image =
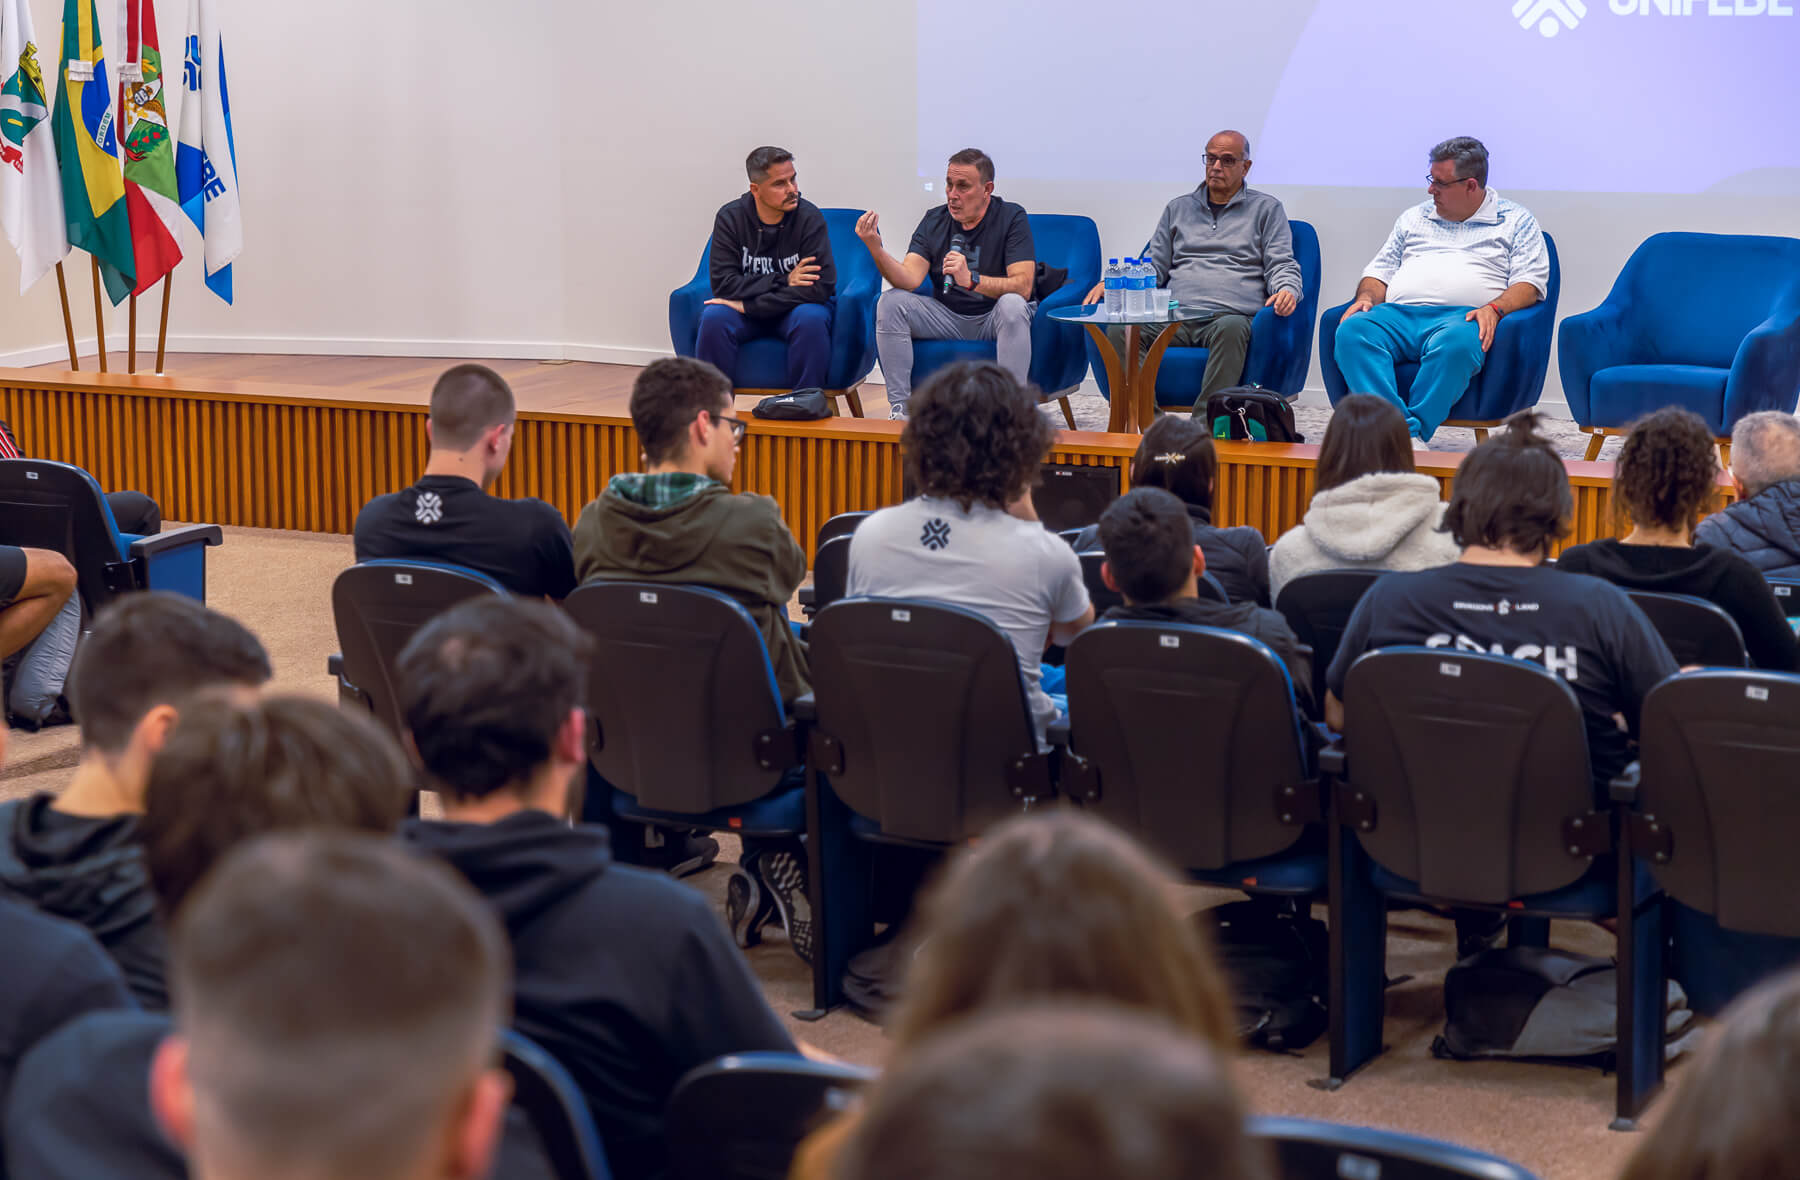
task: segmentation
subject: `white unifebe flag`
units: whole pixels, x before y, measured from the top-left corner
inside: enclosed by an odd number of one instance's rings
[[[176,159],[180,205],[203,235],[206,285],[229,304],[233,298],[231,264],[243,249],[243,232],[224,49],[214,0],[190,0],[189,33],[184,50],[183,91]]]
[[[0,76],[5,80],[0,92],[0,215],[6,234],[21,258],[21,294],[69,254],[62,191],[40,53],[34,37],[28,0],[0,0]],[[60,69],[60,59],[52,54],[52,70]]]

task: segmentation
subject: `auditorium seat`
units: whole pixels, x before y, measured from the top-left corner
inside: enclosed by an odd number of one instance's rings
[[[1299,642],[1311,649],[1313,699],[1321,708],[1326,696],[1326,674],[1340,644],[1350,616],[1370,586],[1386,571],[1363,569],[1313,571],[1299,575],[1283,585],[1276,597],[1275,607],[1284,617]]]
[[[1800,887],[1800,859],[1794,855],[1794,833],[1800,830],[1800,792],[1795,789],[1794,768],[1800,764],[1800,674],[1740,670],[1701,670],[1681,673],[1662,682],[1647,695],[1640,720],[1640,761],[1615,784],[1614,796],[1630,806],[1626,827],[1630,848],[1670,897],[1675,971],[1696,1010],[1715,1016],[1731,999],[1764,976],[1800,962],[1800,914],[1792,903]]]
[[[1755,410],[1794,412],[1800,400],[1800,238],[1678,232],[1652,235],[1632,253],[1605,300],[1593,311],[1568,317],[1559,330],[1559,366],[1566,399],[1578,427],[1592,434],[1586,458],[1596,458],[1607,434],[1621,434],[1641,414],[1673,404],[1700,414],[1717,438],[1727,440],[1738,420]]]
[[[513,1083],[512,1106],[524,1113],[556,1180],[610,1180],[610,1171],[592,1114],[580,1090],[565,1068],[534,1042],[510,1028],[502,1036],[503,1064]]]
[[[781,1180],[787,1176],[794,1155],[801,1142],[819,1123],[851,1107],[855,1092],[876,1079],[875,1071],[844,1063],[816,1061],[797,1054],[760,1052],[724,1056],[691,1071],[676,1085],[665,1114],[672,1180]]]
[[[1330,817],[1330,1084],[1335,1088],[1381,1051],[1388,898],[1504,913],[1513,919],[1618,919],[1616,1125],[1630,1127],[1662,1081],[1664,1004],[1654,959],[1662,953],[1662,897],[1614,845],[1610,804],[1596,801],[1582,710],[1563,679],[1521,659],[1403,646],[1366,653],[1351,666],[1345,683],[1343,744],[1321,754],[1321,767],[1335,782]]]
[[[983,615],[961,607],[909,599],[851,597],[823,609],[812,624],[809,651],[814,693],[796,702],[795,711],[808,726],[809,845],[813,880],[865,879],[870,842],[939,850],[964,843],[993,824],[1054,796],[1052,753],[1039,749],[1015,649],[1005,633]],[[815,1004],[827,1008],[837,995],[844,963],[871,935],[866,892],[834,888],[816,901],[825,911],[814,915],[822,945],[815,957]]]
[[[332,607],[340,653],[329,658],[327,672],[338,679],[340,703],[368,709],[391,732],[403,738],[407,728],[399,713],[395,667],[400,653],[416,632],[438,614],[463,601],[479,595],[507,593],[500,584],[483,573],[446,563],[384,559],[358,563],[341,572],[332,585]]]
[[[844,597],[846,593],[849,563],[849,552],[852,538],[846,534],[834,537],[819,547],[814,559],[812,585],[801,592],[800,601],[804,612],[809,619],[815,616],[819,610]]]
[[[1784,615],[1792,622],[1800,619],[1800,579],[1768,578],[1771,590]]]
[[[1713,602],[1693,596],[1628,589],[1630,599],[1648,618],[1680,666],[1745,668],[1750,663],[1740,628],[1730,614]]]
[[[1277,1180],[1536,1180],[1532,1173],[1503,1158],[1458,1145],[1387,1130],[1290,1117],[1262,1116],[1249,1119],[1248,1134],[1267,1142],[1274,1153]]]
[[[218,525],[196,524],[140,537],[120,531],[104,494],[92,475],[78,467],[48,459],[0,459],[0,544],[61,552],[76,569],[78,591],[90,616],[121,594],[139,590],[168,590],[206,601],[206,549],[223,543],[222,531]]]
[[[1085,294],[1101,277],[1100,239],[1095,221],[1085,216],[1034,213],[1028,215],[1038,262],[1068,270],[1066,282],[1038,305],[1031,326],[1032,350],[1029,379],[1043,400],[1058,399],[1068,427],[1076,425],[1066,395],[1075,391],[1086,377],[1089,362],[1083,344],[1085,332],[1080,324],[1056,322],[1049,313],[1057,308],[1079,306]],[[915,340],[912,388],[919,389],[929,374],[958,361],[995,360],[995,345],[992,341]],[[920,293],[930,293],[922,283]]]
[[[1468,389],[1452,407],[1443,425],[1474,428],[1477,439],[1485,439],[1488,429],[1499,425],[1509,415],[1538,404],[1546,377],[1560,292],[1561,272],[1559,254],[1552,234],[1543,234],[1551,263],[1545,299],[1501,319],[1481,370],[1471,379]],[[1349,302],[1327,309],[1319,320],[1319,355],[1323,382],[1333,405],[1351,392],[1335,359],[1335,336]],[[1397,388],[1402,399],[1407,398],[1418,370],[1417,363],[1405,363],[1396,368]]]
[[[881,289],[881,278],[868,251],[854,233],[860,209],[821,208],[827,226],[837,278],[826,391],[831,397],[845,396],[853,416],[864,416],[857,388],[876,364],[875,308]],[[710,279],[710,237],[693,278],[669,296],[669,321],[672,346],[678,356],[694,357],[703,307],[712,294]],[[740,349],[736,385],[742,391],[773,392],[787,389],[787,343],[778,337],[763,337],[744,342]]]
[[[1263,307],[1253,317],[1251,340],[1243,374],[1236,384],[1255,385],[1290,397],[1303,391],[1311,362],[1315,319],[1322,281],[1320,245],[1315,227],[1303,220],[1291,220],[1294,254],[1302,273],[1303,295],[1296,309],[1287,317],[1278,316],[1271,307]],[[1208,349],[1194,347],[1167,348],[1156,376],[1158,406],[1192,408],[1201,389]],[[1087,357],[1102,395],[1110,399],[1109,381],[1099,347],[1089,336],[1086,342]]]
[[[1089,627],[1069,646],[1066,659],[1069,721],[1059,792],[1132,834],[1195,879],[1255,893],[1306,896],[1323,893],[1327,878],[1322,836],[1323,800],[1286,667],[1262,642],[1237,632],[1185,624],[1113,621]]]

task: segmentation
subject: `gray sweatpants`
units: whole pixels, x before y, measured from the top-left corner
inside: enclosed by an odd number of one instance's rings
[[[1031,355],[1030,328],[1036,305],[1011,292],[1000,297],[983,317],[964,316],[948,309],[937,299],[913,292],[890,289],[879,298],[876,329],[878,354],[891,406],[903,406],[912,395],[913,339],[991,340],[996,343],[996,360],[1022,384],[1027,382]]]

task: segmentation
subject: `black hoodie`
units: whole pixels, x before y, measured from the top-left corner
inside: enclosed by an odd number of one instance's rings
[[[1765,669],[1794,672],[1800,659],[1800,647],[1764,577],[1739,553],[1705,544],[1684,547],[1630,544],[1610,538],[1570,547],[1557,558],[1558,571],[1591,574],[1626,589],[1696,597],[1715,603],[1737,622],[1753,665]]]
[[[803,303],[826,303],[834,297],[836,274],[826,222],[817,207],[804,199],[775,226],[762,222],[752,195],[748,192],[718,210],[712,237],[709,270],[713,297],[743,301],[746,315],[755,318],[777,318]],[[820,269],[815,283],[802,286],[790,286],[786,276],[801,260],[811,255]]]
[[[157,920],[137,833],[137,815],[91,818],[55,811],[51,794],[41,794],[0,804],[0,893],[87,928],[121,966],[132,993],[147,1010],[167,1008],[165,937]]]
[[[612,1172],[621,1180],[661,1177],[667,1166],[662,1113],[675,1084],[688,1070],[723,1054],[751,1051],[794,1051],[794,1045],[725,927],[701,894],[665,875],[612,863],[607,830],[594,825],[567,826],[541,811],[526,810],[489,825],[410,820],[403,829],[404,840],[451,863],[496,907],[511,937],[515,966],[515,1027],[562,1063],[581,1087],[595,1117]]]

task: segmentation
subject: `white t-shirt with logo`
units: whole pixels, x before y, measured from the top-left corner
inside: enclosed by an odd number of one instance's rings
[[[991,620],[1012,639],[1040,738],[1057,709],[1040,687],[1041,660],[1052,624],[1076,621],[1091,606],[1075,551],[1059,536],[1037,523],[1021,520],[999,509],[977,505],[966,511],[951,500],[922,497],[874,513],[854,532],[849,555],[848,594],[933,600],[974,610]]]
[[[1464,222],[1447,221],[1437,215],[1431,199],[1406,211],[1397,220],[1386,243],[1362,273],[1387,284],[1386,301],[1393,304],[1444,307],[1477,307],[1497,298],[1511,285],[1525,281],[1533,285],[1542,299],[1547,296],[1551,258],[1540,227],[1528,210],[1489,189],[1481,207]]]

